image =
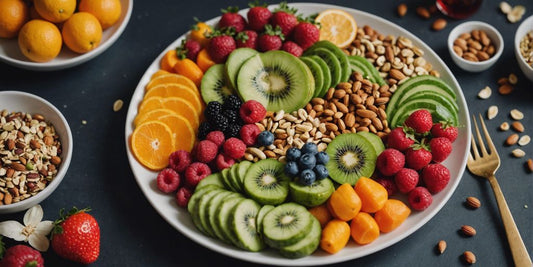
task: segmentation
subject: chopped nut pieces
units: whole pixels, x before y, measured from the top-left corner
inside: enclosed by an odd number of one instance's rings
[[[481,205],[481,203],[479,199],[475,197],[467,197],[466,202],[467,205],[471,208],[476,209],[480,207]]]
[[[33,115],[20,112],[14,112],[10,113],[6,110],[2,110],[0,115],[0,205],[19,202],[36,194],[45,188],[50,181],[56,176],[58,168],[61,162],[61,144],[53,126],[45,121],[44,116],[37,114]]]
[[[527,64],[528,64],[533,67],[533,31],[529,31],[521,40],[519,46],[521,56],[523,57]]]
[[[478,96],[481,99],[486,99],[490,98],[490,97],[492,93],[491,87],[487,86],[486,87],[479,91]]]
[[[488,119],[490,120],[496,117],[498,113],[498,107],[493,105],[494,106],[490,106],[488,110],[487,115]]]
[[[488,36],[485,31],[481,30],[474,30],[469,33],[463,33],[454,41],[453,45],[453,49],[456,54],[466,60],[475,62],[484,61],[489,59],[496,53],[496,48],[493,44],[491,40]]]

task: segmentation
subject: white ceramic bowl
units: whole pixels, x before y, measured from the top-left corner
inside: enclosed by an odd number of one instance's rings
[[[486,23],[478,21],[470,21],[458,25],[451,31],[448,37],[448,49],[451,57],[457,66],[458,66],[464,70],[471,72],[480,72],[485,70],[489,68],[498,60],[501,55],[503,51],[504,45],[503,39],[500,33],[492,26]],[[495,46],[496,52],[490,59],[483,61],[479,62],[469,61],[464,59],[456,54],[453,50],[453,43],[461,34],[465,33],[469,33],[473,30],[481,30],[485,31],[487,35],[491,40]]]
[[[11,112],[24,112],[32,114],[38,113],[44,116],[45,120],[51,123],[55,128],[56,132],[59,136],[62,147],[62,151],[61,156],[62,162],[55,177],[44,189],[33,196],[18,202],[7,205],[0,205],[0,213],[12,213],[28,209],[46,199],[57,187],[61,182],[65,175],[69,166],[71,160],[73,147],[73,141],[71,131],[66,120],[59,110],[50,103],[42,98],[32,94],[16,91],[2,91],[0,94],[0,111],[5,109]]]
[[[133,0],[120,0],[122,7],[122,11],[121,16],[117,22],[109,28],[103,31],[101,42],[97,48],[89,52],[82,54],[78,54],[71,51],[66,47],[64,45],[59,55],[54,59],[48,62],[41,63],[29,61],[19,50],[17,38],[9,39],[0,38],[0,60],[10,65],[25,69],[39,71],[50,71],[68,68],[81,64],[99,55],[112,45],[117,40],[124,30],[129,21],[132,12]]]
[[[527,64],[525,58],[521,56],[520,49],[520,42],[523,37],[527,35],[528,32],[533,31],[533,16],[530,16],[522,22],[515,33],[514,44],[515,55],[519,66],[523,73],[529,80],[533,81],[533,69],[531,65]]]

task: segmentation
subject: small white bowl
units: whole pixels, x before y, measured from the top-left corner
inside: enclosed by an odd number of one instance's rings
[[[84,54],[78,54],[71,51],[65,46],[63,46],[58,56],[49,62],[40,63],[31,61],[24,56],[19,50],[17,38],[8,39],[0,38],[0,61],[2,61],[13,66],[25,69],[37,71],[50,71],[63,69],[73,67],[83,63],[99,55],[112,45],[120,36],[128,23],[131,16],[133,4],[133,0],[120,0],[122,8],[122,12],[120,18],[114,25],[103,31],[101,42],[97,48]]]
[[[0,94],[0,110],[5,109],[10,112],[23,112],[31,114],[37,113],[43,115],[46,121],[50,122],[54,127],[61,143],[62,149],[61,157],[62,161],[57,173],[53,180],[41,191],[35,195],[19,202],[0,206],[0,214],[12,213],[28,209],[46,199],[57,187],[61,182],[67,171],[72,157],[73,145],[73,140],[70,128],[66,120],[59,110],[50,103],[42,98],[32,94],[16,91],[2,91]]]
[[[515,33],[514,44],[515,55],[519,66],[523,73],[529,80],[533,81],[533,69],[531,65],[527,64],[525,58],[521,56],[520,49],[520,42],[523,37],[527,35],[528,32],[533,31],[533,16],[530,16],[522,22]]]
[[[495,28],[488,24],[483,22],[477,21],[470,21],[457,25],[450,33],[448,37],[448,47],[451,57],[456,64],[457,65],[464,70],[471,72],[480,72],[485,70],[489,68],[498,60],[501,55],[503,51],[504,45],[503,39],[501,35]],[[469,33],[474,30],[481,30],[485,31],[487,35],[491,40],[495,47],[496,53],[492,57],[487,60],[478,62],[470,61],[464,59],[456,54],[453,49],[453,43],[461,34],[465,33]]]

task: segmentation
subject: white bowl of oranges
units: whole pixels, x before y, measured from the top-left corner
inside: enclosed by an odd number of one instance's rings
[[[131,16],[133,0],[35,0],[31,1],[19,0],[0,0],[0,60],[8,64],[25,69],[43,71],[57,70],[72,67],[85,62],[99,55],[114,43],[124,30]]]

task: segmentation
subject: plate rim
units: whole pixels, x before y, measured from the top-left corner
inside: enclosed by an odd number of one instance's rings
[[[400,242],[423,226],[436,215],[449,200],[455,191],[461,180],[466,167],[467,153],[464,154],[455,181],[447,186],[447,193],[438,204],[424,216],[406,231],[398,234],[390,240],[373,247],[369,247],[360,255],[330,255],[320,251],[317,256],[309,256],[297,260],[278,257],[269,257],[269,262],[265,262],[263,257],[256,257],[259,253],[242,251],[204,236],[196,229],[182,229],[168,214],[164,214],[162,208],[158,208],[155,200],[149,197],[147,191],[156,188],[152,185],[145,187],[142,183],[143,177],[137,177],[134,166],[139,164],[131,152],[129,145],[129,136],[132,132],[131,123],[144,92],[144,87],[160,60],[168,50],[176,46],[190,32],[186,32],[170,43],[147,68],[136,87],[131,99],[125,124],[125,143],[130,167],[141,190],[151,205],[167,223],[191,240],[207,248],[227,256],[241,260],[256,263],[272,265],[280,265],[309,266],[338,263],[356,259],[372,254]],[[319,3],[295,2],[288,5],[299,9],[306,8],[323,10],[333,8],[341,9],[353,14],[359,14],[399,31],[394,36],[406,36],[426,53],[431,53],[439,65],[448,76],[456,91],[458,104],[464,103],[464,124],[460,132],[466,134],[465,141],[465,149],[470,147],[470,141],[471,127],[468,106],[461,87],[452,72],[436,52],[418,37],[404,28],[390,21],[365,11],[343,6]],[[205,22],[212,25],[221,17],[219,16]],[[267,6],[271,10],[279,5],[277,4]],[[242,9],[239,13],[244,13],[249,9]],[[175,203],[170,204],[179,209]],[[380,237],[386,235],[382,233]]]

